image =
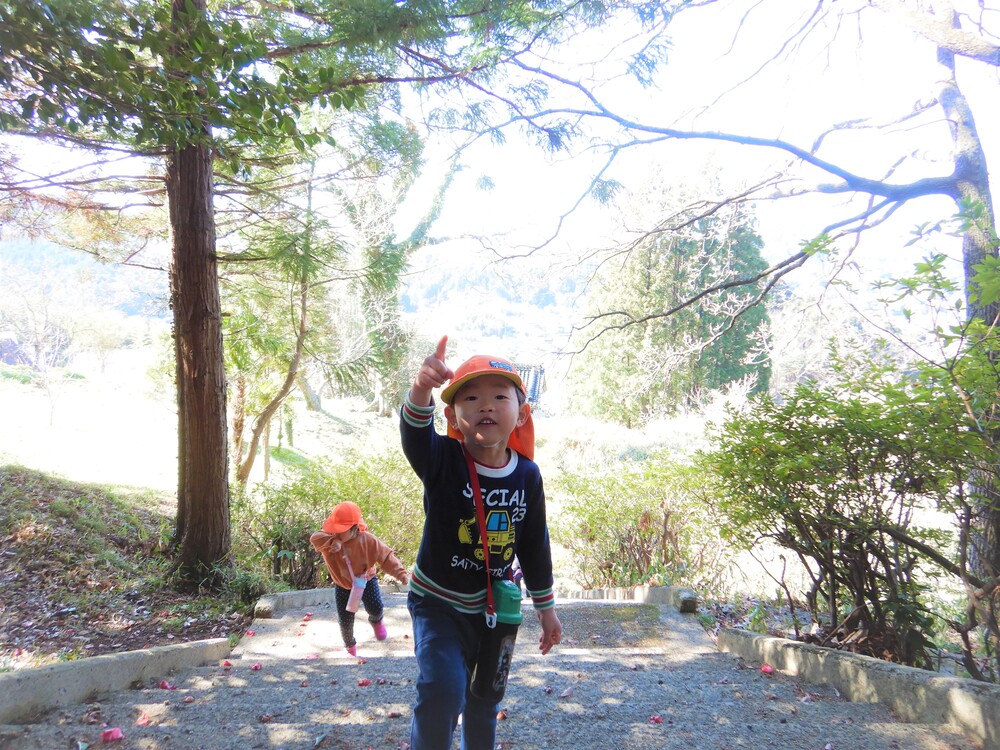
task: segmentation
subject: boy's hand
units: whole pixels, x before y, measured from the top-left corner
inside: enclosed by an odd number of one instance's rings
[[[418,372],[410,392],[410,398],[416,404],[424,406],[429,405],[431,400],[431,391],[435,388],[441,387],[453,377],[454,373],[445,363],[446,349],[448,337],[444,335],[438,343],[435,352],[424,360]]]
[[[543,655],[548,653],[554,645],[558,645],[561,641],[562,629],[561,623],[554,608],[537,611],[537,615],[542,631],[539,641],[540,642],[539,649]]]

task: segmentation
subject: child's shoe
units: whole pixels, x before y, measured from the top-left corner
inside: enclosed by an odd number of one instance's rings
[[[387,637],[387,630],[383,621],[381,620],[377,622],[372,624],[375,635],[378,641],[384,641]]]
[[[356,657],[357,655],[356,644],[354,645],[348,646],[347,645],[346,650],[352,657]]]

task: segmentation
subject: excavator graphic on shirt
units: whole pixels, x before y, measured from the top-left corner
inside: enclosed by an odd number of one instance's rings
[[[504,510],[491,510],[486,514],[487,545],[490,556],[499,556],[505,563],[513,557],[515,532],[508,513]],[[477,544],[473,553],[476,559],[482,561],[484,557],[482,546],[478,539],[474,539],[474,534],[473,530],[476,526],[476,517],[460,520],[458,531],[458,540],[464,544]]]

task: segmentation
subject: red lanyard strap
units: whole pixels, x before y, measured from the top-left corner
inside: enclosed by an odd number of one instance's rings
[[[481,489],[478,476],[473,458],[463,445],[463,451],[468,469],[476,512],[481,542],[482,543],[487,580],[486,594],[487,602],[485,615],[488,627],[493,628],[496,624],[496,615],[492,589],[492,578],[490,572],[489,557],[487,535],[485,513]]]

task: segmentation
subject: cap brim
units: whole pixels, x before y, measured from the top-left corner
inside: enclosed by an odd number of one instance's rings
[[[330,519],[327,519],[322,526],[323,531],[330,534],[335,534],[344,532],[356,525],[352,523],[347,525],[335,522]]]
[[[451,404],[455,395],[460,388],[471,380],[481,376],[490,375],[496,375],[508,379],[520,390],[525,393],[523,384],[519,376],[515,373],[511,373],[497,369],[490,369],[468,373],[457,380],[450,382],[441,392],[441,400],[447,404]]]

